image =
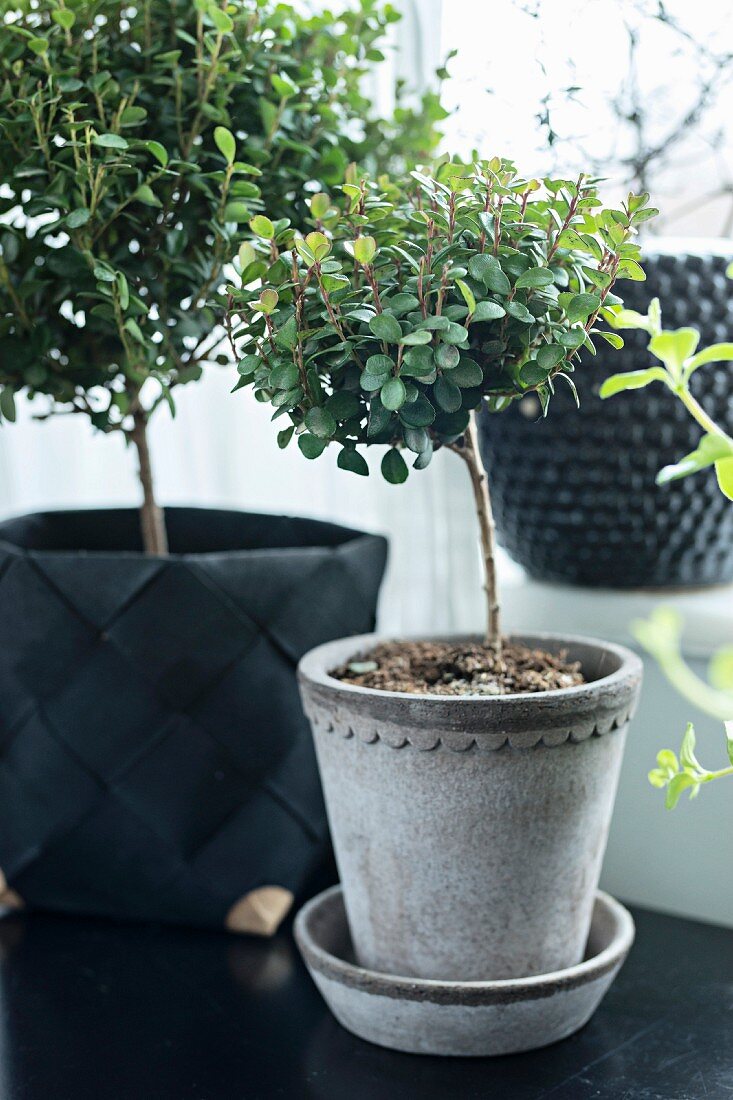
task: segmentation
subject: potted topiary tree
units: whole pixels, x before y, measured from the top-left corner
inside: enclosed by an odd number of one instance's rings
[[[432,147],[441,110],[434,96],[379,127],[359,86],[395,13],[368,0],[336,13],[304,14],[272,0],[146,0],[130,8],[109,1],[41,0],[0,6],[0,410],[6,421],[15,417],[15,396],[24,392],[47,414],[84,416],[103,434],[121,436],[137,451],[143,499],[141,530],[135,510],[43,514],[0,524],[5,645],[0,663],[1,779],[0,875],[25,902],[72,909],[203,922],[271,927],[324,851],[326,828],[309,738],[301,717],[293,669],[301,653],[320,640],[370,628],[385,557],[384,540],[327,524],[191,509],[161,510],[156,499],[148,435],[149,420],[162,406],[174,411],[177,388],[199,378],[205,365],[221,361],[219,325],[225,314],[224,268],[249,266],[248,245],[236,256],[244,225],[265,199],[282,225],[302,207],[301,188],[340,179],[350,157],[393,164]],[[253,887],[274,885],[282,895],[243,910],[234,904]],[[311,612],[308,593],[316,585],[322,612]]]
[[[137,450],[142,491],[142,540],[145,551],[161,554],[168,550],[164,518],[156,502],[148,436],[148,420],[161,405],[175,412],[175,387],[199,379],[206,364],[217,360],[225,296],[220,293],[224,265],[235,258],[243,226],[265,197],[278,217],[294,216],[302,182],[340,179],[349,159],[394,161],[397,147],[407,161],[432,148],[441,111],[433,96],[426,96],[424,112],[399,109],[409,141],[405,144],[387,121],[380,139],[359,86],[387,25],[399,16],[372,5],[305,18],[268,0],[263,4],[150,0],[127,12],[110,0],[65,6],[47,0],[37,5],[5,5],[0,53],[0,166],[0,415],[13,421],[17,392],[46,400],[51,412],[81,414],[103,433],[119,433]],[[367,132],[362,141],[341,141],[340,135],[366,116]]]
[[[380,471],[392,485],[408,478],[407,453],[422,471],[438,449],[449,450],[465,463],[473,493],[485,576],[485,638],[378,643],[374,637],[338,641],[312,651],[299,665],[303,699],[314,733],[351,931],[359,964],[387,974],[446,980],[523,977],[572,965],[582,958],[628,721],[640,684],[640,660],[619,646],[558,636],[502,638],[489,487],[476,442],[476,412],[484,404],[498,411],[529,391],[546,405],[557,386],[572,385],[578,350],[597,336],[617,346],[621,338],[598,327],[620,305],[612,290],[617,277],[639,274],[634,232],[646,209],[647,196],[630,196],[620,209],[603,209],[592,180],[526,180],[506,160],[471,164],[443,161],[432,176],[416,173],[403,184],[349,177],[338,200],[320,194],[311,201],[311,230],[304,236],[262,215],[251,221],[260,262],[258,283],[232,288],[231,336],[241,355],[240,382],[274,405],[281,447],[293,440],[308,459],[337,446],[339,467],[363,476],[369,472],[361,447],[385,446]]]

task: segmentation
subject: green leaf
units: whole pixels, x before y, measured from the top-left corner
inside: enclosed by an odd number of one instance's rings
[[[417,346],[409,349],[403,358],[402,373],[407,376],[424,379],[435,373],[434,353],[431,346]]]
[[[305,457],[309,459],[314,459],[318,457],[322,454],[328,443],[327,439],[321,438],[315,435],[305,433],[298,436],[298,445],[300,450]]]
[[[344,447],[339,453],[337,460],[337,464],[339,468],[356,474],[360,476],[369,476],[369,469],[367,463],[363,456],[353,448],[349,447]]]
[[[294,425],[291,426],[278,432],[277,439],[277,444],[280,449],[285,449],[290,441],[294,432]]]
[[[596,294],[584,293],[573,295],[567,307],[567,315],[570,322],[580,321],[584,321],[600,307],[601,301],[600,296]]]
[[[291,351],[298,344],[298,333],[297,324],[294,314],[276,331],[274,339],[277,345]]]
[[[544,344],[536,351],[536,359],[538,364],[544,371],[548,372],[558,365],[565,357],[566,353],[566,349],[560,345],[556,344]]]
[[[685,771],[674,776],[671,780],[667,789],[666,804],[666,808],[671,810],[675,808],[684,790],[698,785],[696,780]]]
[[[481,282],[492,292],[505,295],[510,293],[511,285],[509,280],[496,257],[484,253],[472,256],[468,262],[468,271],[471,276]]]
[[[305,241],[307,246],[315,261],[320,262],[328,256],[331,250],[331,245],[330,241],[326,235],[318,231],[314,231],[306,234]]]
[[[458,386],[462,388],[471,388],[480,386],[483,381],[483,372],[480,366],[476,362],[465,356],[461,356],[458,366],[450,372],[450,381]]]
[[[416,428],[427,427],[432,424],[435,419],[436,414],[433,406],[424,394],[419,394],[415,400],[404,405],[401,409],[399,414],[401,422],[408,427]]]
[[[148,140],[144,142],[144,144],[148,151],[152,154],[162,167],[166,167],[169,159],[167,151],[161,143],[154,140]]]
[[[328,212],[331,206],[329,195],[323,192],[319,192],[312,196],[309,203],[312,216],[318,220],[322,219]]]
[[[425,449],[418,454],[413,464],[413,468],[417,470],[423,470],[430,464],[433,454],[434,449],[432,440],[428,439],[428,443]]]
[[[387,342],[396,343],[400,341],[402,337],[402,331],[399,323],[396,318],[389,314],[383,313],[374,315],[369,322],[369,327],[376,338]]]
[[[562,332],[557,338],[559,343],[566,348],[571,349],[576,349],[582,345],[586,338],[585,330],[579,326],[570,330]]]
[[[237,366],[237,370],[240,375],[247,377],[251,376],[262,364],[260,358],[256,355],[250,354],[243,357],[239,362]]]
[[[553,272],[546,268],[539,267],[528,269],[524,274],[520,275],[515,284],[515,288],[541,288],[551,285],[554,281]]]
[[[162,204],[149,185],[143,184],[138,187],[134,193],[133,198],[147,206],[154,207],[162,207]]]
[[[448,344],[459,345],[463,345],[468,343],[468,330],[459,324],[451,322],[447,327],[439,329],[441,341]]]
[[[654,381],[666,382],[667,376],[661,368],[653,367],[648,369],[627,372],[614,375],[605,380],[600,388],[600,398],[605,399],[625,390],[631,390],[645,387]]]
[[[456,279],[456,284],[468,308],[469,314],[473,314],[476,308],[476,301],[473,293],[466,283],[460,279]]]
[[[324,288],[328,293],[332,293],[346,289],[351,285],[348,277],[339,274],[325,273],[320,277]]]
[[[472,323],[498,320],[506,315],[506,310],[499,303],[488,300],[477,302],[471,318]]]
[[[715,462],[715,467],[718,484],[721,491],[729,500],[733,500],[733,458],[725,458]]]
[[[369,374],[377,376],[381,375],[388,376],[394,371],[395,365],[394,361],[388,356],[381,354],[375,354],[368,358],[365,365],[365,369]]]
[[[356,239],[353,243],[353,254],[358,263],[365,265],[371,264],[377,252],[377,245],[374,237],[368,236],[364,236]]]
[[[408,468],[399,450],[391,447],[384,455],[381,464],[381,472],[386,481],[392,484],[400,484],[406,481],[409,473]]]
[[[613,348],[619,350],[624,347],[624,340],[616,333],[610,332],[603,330],[594,330],[594,332]]]
[[[266,288],[261,291],[259,300],[254,304],[257,310],[262,313],[268,315],[272,314],[277,307],[279,298],[277,291],[271,288]]]
[[[315,263],[315,259],[304,238],[296,237],[294,241],[295,249],[298,255],[310,267]]]
[[[404,382],[399,377],[391,377],[383,386],[381,390],[380,395],[383,406],[391,411],[397,411],[405,404],[406,396],[406,391]]]
[[[92,140],[94,145],[101,148],[125,151],[128,147],[128,143],[124,138],[117,134],[111,133],[104,133],[94,136]]]
[[[369,404],[369,413],[367,429],[367,439],[372,440],[381,436],[389,430],[392,419],[392,413],[384,408],[378,394],[374,394],[371,398]]]
[[[346,390],[339,390],[331,395],[326,401],[325,406],[326,410],[331,413],[337,421],[347,421],[360,415],[361,411],[361,406],[357,397],[353,392]]]
[[[522,366],[520,372],[520,380],[526,386],[534,386],[543,384],[547,379],[548,373],[548,369],[543,369],[536,360],[530,360]]]
[[[699,342],[700,335],[697,330],[690,328],[682,328],[674,331],[663,331],[654,336],[649,343],[649,351],[656,357],[662,361],[675,379],[680,377],[686,360],[693,355]]]
[[[223,34],[228,34],[233,30],[234,24],[230,16],[225,12],[214,4],[210,4],[206,10],[209,17],[217,30]]]
[[[424,428],[415,428],[403,427],[403,439],[408,449],[417,454],[423,453],[428,447],[430,443],[430,439],[427,432]]]
[[[320,406],[316,406],[308,410],[305,417],[305,425],[312,434],[323,439],[328,439],[334,436],[337,429],[337,425],[333,416],[324,408]]]
[[[709,346],[702,351],[696,354],[685,363],[685,376],[688,378],[700,366],[713,362],[733,361],[733,343],[718,343]]]
[[[16,410],[15,406],[14,393],[12,388],[5,385],[0,393],[0,412],[4,418],[10,422],[15,422],[16,418]]]
[[[66,221],[67,225],[70,229],[74,229],[79,228],[87,223],[91,216],[90,210],[86,208],[78,208],[70,213],[67,217]]]
[[[522,303],[513,300],[506,303],[506,310],[509,315],[515,319],[525,324],[534,324],[535,318]]]
[[[266,240],[270,240],[274,238],[275,234],[275,229],[271,220],[267,217],[263,215],[255,215],[249,222],[250,228],[255,235]]]
[[[74,13],[68,9],[52,10],[52,19],[65,30],[69,30],[73,27],[76,18]]]
[[[146,340],[137,322],[132,318],[128,318],[124,325],[124,329],[142,346],[146,346]]]
[[[297,366],[292,363],[284,363],[273,368],[269,377],[269,384],[272,388],[282,390],[290,390],[299,384],[299,372]]]
[[[117,288],[120,306],[123,311],[127,310],[129,303],[129,289],[127,280],[125,276],[122,272],[117,272]]]
[[[695,749],[696,741],[694,725],[688,722],[686,729],[681,745],[680,752],[680,762],[683,768],[690,768],[694,770],[699,770],[700,766],[695,756]]]
[[[460,350],[454,345],[441,343],[436,348],[434,354],[435,364],[442,370],[451,370],[458,366],[460,359]]]
[[[225,221],[241,223],[249,221],[251,212],[246,203],[239,201],[233,201],[226,204],[223,213],[223,217]]]
[[[460,388],[453,382],[441,375],[436,381],[433,388],[433,393],[438,404],[443,411],[450,413],[455,412],[461,408],[462,400],[462,396]]]
[[[29,49],[35,54],[39,56],[43,55],[48,51],[49,45],[48,41],[44,38],[40,37],[31,37],[27,42]],[[4,33],[7,34],[7,29],[4,29]]]
[[[645,281],[646,277],[645,273],[639,263],[632,259],[627,258],[621,261],[619,265],[617,274],[619,278],[627,278],[633,281]]]
[[[221,126],[217,126],[214,130],[214,140],[217,147],[229,165],[233,164],[236,153],[236,142],[234,136],[228,128]]]
[[[270,78],[273,89],[281,99],[288,99],[300,92],[298,87],[286,72],[280,73],[273,73]]]
[[[400,339],[399,343],[405,346],[415,346],[426,345],[430,343],[432,338],[431,333],[426,330],[419,330],[408,333]]]
[[[685,477],[716,464],[721,459],[730,461],[733,456],[733,443],[725,437],[709,433],[702,436],[696,449],[674,464],[664,467],[657,476],[656,481],[660,485]]]

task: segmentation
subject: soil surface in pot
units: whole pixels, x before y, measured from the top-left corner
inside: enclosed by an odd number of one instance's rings
[[[498,695],[560,690],[586,683],[579,662],[569,662],[564,651],[556,655],[545,651],[506,641],[499,655],[492,648],[476,643],[456,643],[433,641],[411,641],[407,642],[385,642],[331,671],[330,675],[337,679],[358,686],[381,690],[417,694],[456,695]]]

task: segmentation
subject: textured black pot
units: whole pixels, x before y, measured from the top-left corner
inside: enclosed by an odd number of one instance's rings
[[[309,728],[301,710],[294,670],[302,654],[323,641],[371,630],[387,553],[385,539],[313,520],[177,507],[166,511],[171,553],[167,559],[142,556],[136,510],[50,512],[0,523],[0,892],[5,902],[72,912],[222,926],[251,928],[253,908],[243,897],[262,887],[276,886],[275,909],[287,907],[288,894],[298,895],[328,853],[327,827]]]
[[[618,587],[697,586],[733,581],[733,509],[718,489],[711,470],[664,487],[655,486],[655,474],[663,467],[693,449],[702,433],[678,400],[661,384],[601,401],[597,392],[604,379],[614,373],[643,367],[653,362],[646,349],[646,333],[624,331],[625,349],[615,352],[599,339],[597,358],[585,354],[574,376],[582,404],[578,411],[568,387],[559,384],[545,421],[540,417],[537,399],[529,395],[500,415],[483,415],[481,429],[482,452],[490,474],[499,538],[511,555],[535,578],[586,585]],[[733,339],[733,285],[724,272],[733,255],[733,245],[730,253],[646,251],[647,281],[620,283],[626,306],[645,312],[651,297],[661,298],[665,328],[692,326],[702,331],[701,345]],[[693,393],[724,428],[733,431],[733,370],[727,363],[703,367],[693,376]]]

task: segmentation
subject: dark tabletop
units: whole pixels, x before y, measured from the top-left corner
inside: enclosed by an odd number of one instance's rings
[[[17,915],[0,922],[0,1098],[7,1100],[231,1100],[277,1097],[373,1100],[488,1097],[507,1100],[700,1100],[733,1099],[733,931],[636,909],[637,941],[624,968],[593,1020],[578,1034],[545,1050],[497,1059],[456,1060],[390,1053],[350,1036],[329,1014],[301,964],[288,930],[269,942],[235,937],[220,933],[36,915]]]

